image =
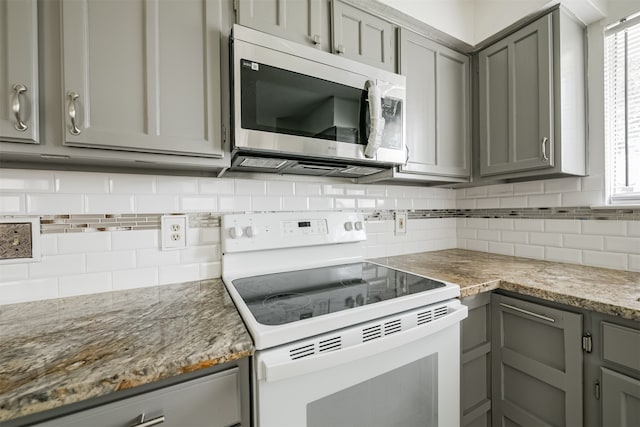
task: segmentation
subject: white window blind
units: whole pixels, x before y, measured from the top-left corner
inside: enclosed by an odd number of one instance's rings
[[[640,203],[640,15],[623,21],[608,29],[605,36],[605,124],[606,156],[610,202],[615,203]]]

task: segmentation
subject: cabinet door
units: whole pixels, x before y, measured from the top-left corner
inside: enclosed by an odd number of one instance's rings
[[[0,0],[0,140],[31,143],[39,143],[38,64],[37,27],[37,9],[36,0]]]
[[[602,426],[640,426],[640,381],[630,377],[602,367]]]
[[[100,0],[63,0],[62,7],[65,145],[221,157],[220,70],[220,22],[222,2],[211,0],[159,0],[155,1],[133,0],[104,1]]]
[[[238,424],[241,421],[238,368],[234,368],[205,377],[101,406],[37,425],[39,427],[124,427],[135,426],[140,423],[140,415],[144,414],[147,423],[164,416],[165,421],[157,424],[163,427],[185,427],[189,426],[208,427],[226,427]]]
[[[532,169],[554,167],[553,102],[553,78],[552,15],[547,15],[479,53],[480,139],[481,157],[480,174],[484,176]]]
[[[493,379],[492,402],[492,425],[497,426],[543,426],[550,425],[581,426],[583,421],[582,358],[581,338],[582,334],[582,316],[577,314],[551,308],[499,295],[492,295],[492,369]]]
[[[445,176],[468,177],[470,173],[469,164],[470,136],[469,109],[469,58],[410,31],[401,28],[400,32],[399,71],[407,78],[407,121],[406,142],[409,152],[407,165],[401,171]]]
[[[322,0],[237,0],[236,6],[237,10],[237,20],[238,24],[249,27],[303,44],[312,45],[317,47],[328,46],[328,16],[323,16]]]
[[[379,68],[395,72],[396,70],[394,26],[389,22],[369,14],[361,10],[336,0],[332,2],[333,11],[332,30],[333,52],[354,60]]]

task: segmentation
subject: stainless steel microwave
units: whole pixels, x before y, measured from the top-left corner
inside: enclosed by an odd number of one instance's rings
[[[231,38],[232,60],[232,170],[354,177],[372,174],[406,161],[405,136],[405,77],[325,52],[240,26],[234,25]]]

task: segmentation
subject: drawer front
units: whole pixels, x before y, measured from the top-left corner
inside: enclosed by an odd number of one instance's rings
[[[234,368],[190,381],[101,406],[37,425],[41,427],[130,427],[140,424],[140,415],[144,413],[147,425],[156,425],[160,427],[226,427],[240,424],[241,418],[239,377],[238,368]],[[164,422],[160,423],[160,417],[164,417]],[[158,424],[151,423],[157,418]]]
[[[640,330],[633,329],[605,322],[602,322],[603,334],[603,358],[607,361],[613,362],[618,364],[635,370],[640,372]]]

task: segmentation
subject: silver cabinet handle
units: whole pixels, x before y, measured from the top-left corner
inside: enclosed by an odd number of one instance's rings
[[[340,44],[337,47],[336,52],[341,55],[342,55],[346,52],[345,51],[344,45]]]
[[[68,91],[67,95],[69,99],[68,110],[68,114],[71,122],[70,133],[73,135],[80,135],[81,131],[76,124],[76,107],[75,103],[79,96],[78,92],[72,91]]]
[[[550,317],[529,311],[509,304],[504,303],[500,303],[500,306],[519,312],[533,317],[553,323],[555,323],[555,319],[554,319]]]
[[[12,110],[15,116],[16,122],[14,126],[17,131],[23,132],[27,130],[28,126],[22,121],[21,116],[21,112],[20,95],[28,90],[23,84],[17,83],[13,87],[14,94],[12,100]]]
[[[136,423],[131,426],[132,427],[149,427],[161,424],[165,422],[165,417],[164,415],[145,421],[145,415],[144,413],[139,416],[139,417]]]
[[[546,148],[548,140],[547,136],[542,139],[541,146],[542,158],[545,162],[549,160],[549,159],[547,155]]]
[[[312,39],[313,43],[316,47],[319,47],[321,44],[321,39],[320,35],[315,34]]]

